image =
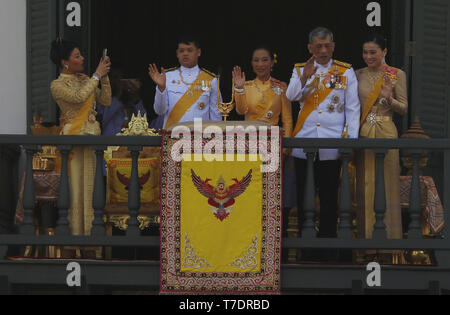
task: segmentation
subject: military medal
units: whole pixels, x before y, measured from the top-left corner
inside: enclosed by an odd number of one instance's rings
[[[337,108],[338,113],[343,113],[345,108],[343,104],[341,103],[340,102]]]
[[[275,114],[271,111],[268,111],[266,114],[266,119],[272,119],[274,115]]]
[[[324,85],[322,77],[323,79],[326,75],[324,73],[320,73],[319,76],[319,82],[318,89],[320,90],[324,90],[326,86]]]
[[[202,88],[201,88],[203,92],[209,92],[211,91],[211,87],[210,87],[209,83],[207,83],[204,81],[202,81]]]
[[[275,93],[275,94],[279,96],[283,94],[283,90],[277,86],[275,85],[273,85],[272,88]]]
[[[324,80],[323,82],[326,88],[329,89],[331,88],[331,77],[328,75],[327,75]]]
[[[339,106],[338,106],[340,103],[340,99],[339,95],[333,95],[331,99],[331,103],[328,107],[328,112],[331,113],[335,112],[337,106],[339,112]]]
[[[332,102],[333,104],[337,104],[340,103],[340,99],[339,95],[334,95],[332,98]]]
[[[200,102],[198,106],[200,110],[203,110],[205,107],[205,103],[201,102]]]

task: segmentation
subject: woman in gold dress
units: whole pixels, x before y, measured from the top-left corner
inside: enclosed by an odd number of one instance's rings
[[[281,116],[284,132],[284,137],[291,138],[293,129],[292,106],[286,95],[287,86],[286,84],[271,77],[271,73],[276,61],[276,57],[269,48],[262,46],[255,49],[253,53],[252,63],[253,70],[256,75],[256,79],[251,81],[246,81],[246,77],[240,67],[236,66],[233,71],[233,78],[235,83],[236,101],[236,109],[238,114],[245,115],[247,121],[257,121],[269,123],[274,126],[278,126]],[[284,236],[287,236],[287,230],[289,219],[289,210],[296,205],[295,182],[295,171],[285,169],[293,167],[293,163],[285,163],[285,167],[283,182],[283,230]]]
[[[112,99],[110,83],[108,77],[111,65],[108,57],[101,60],[94,75],[90,78],[83,74],[84,68],[84,58],[81,54],[79,46],[75,43],[59,39],[52,43],[51,52],[51,60],[62,69],[60,77],[51,83],[51,91],[54,98],[61,110],[61,119],[63,130],[63,135],[101,135],[100,125],[96,120],[95,108],[97,103],[107,106],[111,104]],[[96,160],[94,152],[91,147],[75,147],[72,151],[69,169],[69,175],[71,198],[71,206],[68,219],[70,223],[72,235],[90,235],[94,214],[92,206],[93,188]],[[98,88],[101,82],[101,89]]]
[[[275,63],[275,58],[270,49],[263,47],[254,50],[252,61],[253,70],[256,75],[256,79],[251,81],[246,82],[246,77],[239,66],[235,66],[233,73],[233,78],[235,83],[236,101],[236,109],[239,115],[245,115],[247,121],[259,121],[266,122],[277,127],[281,115],[285,137],[291,137],[293,127],[292,110],[291,103],[286,96],[287,85],[284,83],[271,77],[271,73]]]
[[[387,54],[386,41],[381,35],[373,34],[363,45],[363,58],[368,67],[356,71],[359,83],[359,95],[362,106],[362,112],[360,138],[383,138],[394,139],[398,138],[398,131],[392,119],[394,113],[405,115],[408,109],[406,78],[405,72],[387,65],[385,59]],[[357,182],[356,187],[357,191],[358,217],[358,231],[361,238],[372,238],[375,220],[374,203],[376,170],[374,153],[368,149],[357,153],[356,172]],[[385,177],[387,204],[387,210],[385,220],[388,238],[393,239],[399,239],[403,238],[401,209],[400,204],[400,193],[399,189],[400,183],[400,166],[398,150],[389,150],[385,160]]]

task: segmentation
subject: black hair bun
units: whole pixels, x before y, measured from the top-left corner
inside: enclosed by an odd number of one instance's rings
[[[72,53],[75,48],[79,48],[79,45],[73,42],[64,40],[65,39],[59,38],[51,42],[50,59],[56,66],[61,67],[61,64],[62,60],[69,60]]]

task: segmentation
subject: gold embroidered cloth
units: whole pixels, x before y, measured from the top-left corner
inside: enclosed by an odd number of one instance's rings
[[[194,293],[207,294],[280,294],[281,212],[281,168],[272,173],[263,173],[261,169],[262,161],[251,162],[247,153],[245,162],[238,162],[236,156],[235,162],[227,162],[225,156],[223,162],[195,161],[194,156],[184,152],[184,156],[192,157],[192,161],[177,162],[171,159],[171,151],[178,140],[172,139],[170,133],[164,133],[163,138],[163,148],[161,178],[161,293],[166,294]],[[278,144],[281,149],[281,134]],[[203,140],[203,145],[207,144],[208,140]],[[269,136],[267,146],[271,145]]]

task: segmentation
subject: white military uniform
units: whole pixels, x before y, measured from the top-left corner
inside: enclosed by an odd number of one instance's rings
[[[328,96],[308,117],[299,133],[293,136],[297,138],[323,138],[328,139],[341,138],[345,129],[345,125],[348,125],[348,137],[354,139],[359,137],[361,107],[358,94],[358,82],[354,71],[349,64],[348,68],[344,74],[347,79],[347,85],[346,89],[334,89]],[[293,70],[293,76],[291,80],[286,94],[288,99],[292,101],[301,101],[304,96],[310,91],[311,87],[307,87],[314,81],[315,75],[303,87],[299,77],[297,67]],[[330,161],[339,159],[340,156],[338,150],[322,149],[319,153],[319,157],[321,161]],[[328,65],[323,66],[315,62],[315,64],[318,68],[316,75],[322,74],[325,75],[329,73],[335,61],[331,60]],[[293,156],[302,159],[307,159],[303,149],[293,149]],[[302,76],[304,68],[298,65],[301,74]],[[300,103],[302,110],[305,102]]]
[[[180,99],[186,94],[190,87],[197,79],[202,70],[197,66],[193,68],[186,68],[182,66],[173,70],[169,70],[166,74],[166,90],[162,93],[157,86],[156,90],[154,108],[156,113],[161,116],[164,116],[164,126],[165,126],[172,111]],[[201,118],[204,121],[222,121],[222,115],[217,107],[218,101],[218,79],[211,74],[211,81],[203,83],[207,88],[196,102],[192,105],[179,122],[190,122],[197,118]]]

